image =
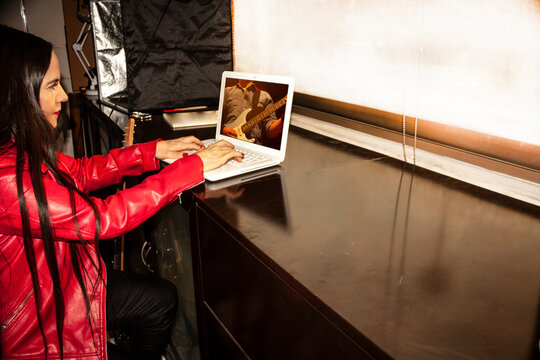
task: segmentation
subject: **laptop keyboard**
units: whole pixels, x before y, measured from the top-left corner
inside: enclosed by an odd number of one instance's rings
[[[241,163],[240,163],[233,159],[229,160],[229,162],[233,165],[241,165],[243,163],[246,164],[252,163],[260,161],[267,159],[267,157],[258,154],[247,152],[244,151],[244,158],[242,159],[242,163]]]
[[[236,149],[239,151],[243,153],[244,157],[241,162],[239,162],[233,159],[230,159],[227,163],[232,165],[235,166],[240,166],[243,164],[248,164],[268,159],[266,156],[259,154],[247,151],[243,149]],[[205,147],[207,147],[215,143],[215,139],[207,139],[202,141]]]

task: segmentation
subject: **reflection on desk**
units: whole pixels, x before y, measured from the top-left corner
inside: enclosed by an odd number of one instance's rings
[[[231,221],[233,226],[238,226],[239,218],[234,218],[233,214],[237,215],[247,212],[255,216],[260,217],[263,222],[270,222],[272,226],[278,226],[284,230],[288,229],[289,219],[288,200],[286,191],[285,178],[281,174],[281,169],[278,165],[271,168],[258,171],[218,182],[208,182],[203,186],[207,190],[205,199],[210,203],[217,202],[227,202]],[[263,188],[272,197],[267,201],[260,201],[260,189]]]

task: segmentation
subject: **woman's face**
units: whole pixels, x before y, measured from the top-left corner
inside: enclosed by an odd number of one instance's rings
[[[40,88],[39,99],[40,106],[46,118],[54,128],[57,126],[57,121],[61,107],[61,103],[67,101],[68,97],[60,83],[60,72],[58,59],[54,52],[52,52],[50,64],[48,69],[44,77]]]

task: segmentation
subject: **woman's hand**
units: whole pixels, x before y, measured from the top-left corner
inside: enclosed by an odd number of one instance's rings
[[[204,166],[204,172],[209,171],[219,167],[224,164],[229,160],[233,158],[240,162],[244,155],[236,150],[235,150],[233,145],[226,141],[222,140],[208,147],[197,152],[197,155],[202,159]]]
[[[160,160],[169,159],[177,159],[182,157],[184,151],[191,150],[198,151],[204,148],[203,144],[200,140],[193,136],[189,136],[187,137],[183,137],[171,140],[159,141],[156,146],[156,151],[155,158]]]

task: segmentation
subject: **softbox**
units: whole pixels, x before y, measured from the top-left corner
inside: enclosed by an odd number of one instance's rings
[[[125,54],[126,58],[128,105],[130,111],[152,112],[167,109],[203,106],[210,108],[217,108],[222,71],[233,69],[232,36],[232,21],[231,0],[193,0],[189,1],[171,0],[121,0],[121,14]]]
[[[119,0],[92,0],[90,3],[90,13],[91,17],[98,85],[100,100],[106,103],[112,103],[115,105],[127,106],[127,98],[126,60],[123,41],[123,32],[121,18],[121,5]]]

